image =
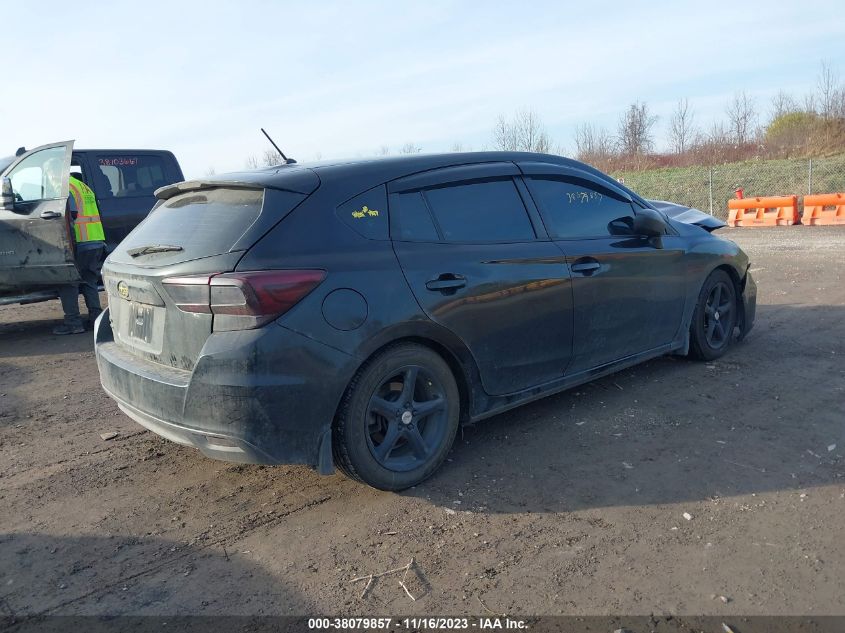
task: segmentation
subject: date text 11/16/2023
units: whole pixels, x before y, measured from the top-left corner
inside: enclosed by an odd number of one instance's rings
[[[350,631],[361,630],[388,629],[392,627],[400,629],[417,631],[422,630],[525,630],[529,627],[524,620],[514,619],[506,617],[418,617],[396,618],[370,617],[336,617],[334,618],[308,618],[308,630],[346,630]]]

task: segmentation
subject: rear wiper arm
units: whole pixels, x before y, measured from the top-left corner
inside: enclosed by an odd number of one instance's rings
[[[154,253],[173,252],[184,251],[183,247],[175,245],[162,245],[159,244],[155,245],[148,245],[127,250],[127,253],[134,258],[142,255]]]

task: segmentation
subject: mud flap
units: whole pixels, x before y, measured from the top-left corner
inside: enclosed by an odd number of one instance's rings
[[[332,448],[331,444],[332,440],[332,435],[330,427],[324,431],[321,437],[319,447],[318,453],[317,470],[320,475],[330,475],[334,474],[335,470],[333,461]]]

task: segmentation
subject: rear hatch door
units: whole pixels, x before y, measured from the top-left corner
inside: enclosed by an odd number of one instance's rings
[[[319,182],[310,170],[304,170],[313,176],[293,178],[289,189],[262,187],[259,183],[229,180],[183,182],[158,193],[161,200],[147,217],[109,256],[103,269],[103,276],[108,296],[115,343],[125,351],[157,364],[184,370],[191,370],[212,330],[213,316],[208,309],[210,278],[216,274],[233,271],[244,252],[303,201]]]

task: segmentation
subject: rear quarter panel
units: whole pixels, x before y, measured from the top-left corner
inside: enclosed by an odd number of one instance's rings
[[[256,270],[272,268],[314,268],[327,270],[326,279],[308,296],[277,321],[279,325],[350,355],[356,359],[355,367],[337,368],[347,373],[329,382],[333,392],[325,394],[336,406],[360,364],[380,348],[400,339],[422,339],[446,351],[455,369],[463,372],[464,383],[474,384],[472,369],[474,362],[463,344],[450,332],[430,321],[421,309],[407,284],[389,239],[367,239],[337,217],[338,200],[344,200],[352,190],[338,192],[322,186],[251,249],[239,263],[238,270]],[[384,212],[386,221],[386,198],[383,188],[366,206]],[[338,310],[338,306],[350,306],[349,310]]]

